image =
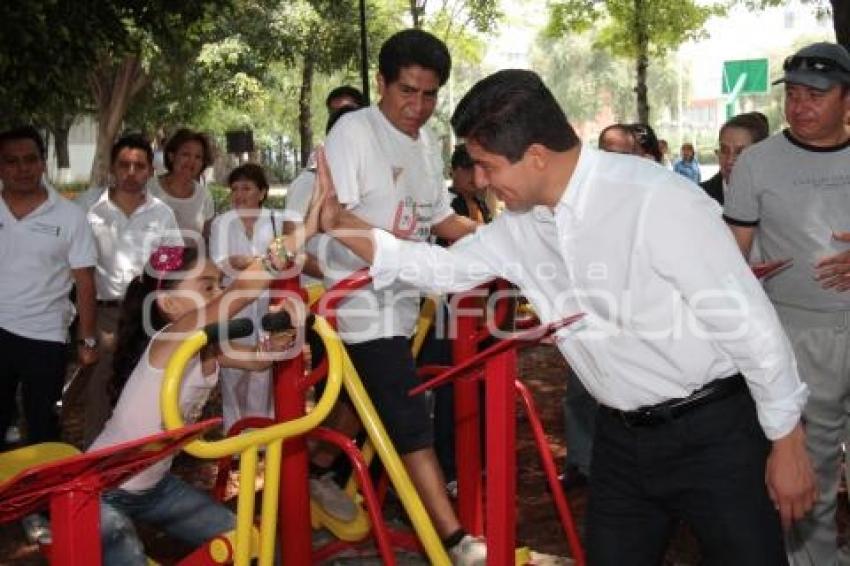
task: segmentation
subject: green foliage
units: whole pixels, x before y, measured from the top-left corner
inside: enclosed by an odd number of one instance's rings
[[[155,60],[164,54],[177,61],[203,30],[200,23],[211,14],[220,12],[229,4],[229,0],[189,0],[181,2],[178,7],[166,0],[150,0],[143,2],[129,0],[105,2],[94,0],[42,0],[27,2],[0,2],[0,73],[4,78],[0,87],[0,97],[5,101],[0,110],[0,123],[28,121],[45,123],[44,113],[54,116],[65,108],[65,113],[73,115],[92,108],[93,104],[88,88],[91,75],[129,52],[143,55],[146,69],[155,68]]]
[[[649,107],[647,93],[646,76],[650,59],[661,57],[685,41],[702,37],[704,24],[711,16],[725,14],[726,4],[707,4],[693,0],[680,0],[672,2],[668,0],[553,0],[549,5],[549,21],[546,29],[548,37],[558,37],[573,32],[582,33],[594,28],[597,32],[594,44],[615,56],[635,60],[635,89],[638,121],[649,122]]]
[[[570,34],[556,39],[545,33],[538,37],[531,54],[531,66],[539,72],[572,123],[578,124],[598,118],[601,111],[609,107],[616,122],[636,122],[632,81],[633,70],[627,61],[613,56],[609,52],[595,48],[591,33]],[[678,79],[674,62],[667,58],[663,58],[650,68],[647,80],[650,105],[655,108],[672,110],[676,107]]]
[[[688,40],[698,39],[704,36],[703,26],[710,16],[724,14],[727,8],[722,4],[707,4],[690,0],[671,1],[667,0],[555,0],[550,5],[550,16],[546,31],[550,37],[558,37],[571,32],[583,33],[599,25],[596,44],[617,56],[633,58],[638,54],[638,27],[643,27],[648,39],[649,56],[654,57],[661,56]]]

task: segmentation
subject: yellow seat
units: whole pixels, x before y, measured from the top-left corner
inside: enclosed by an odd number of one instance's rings
[[[331,532],[336,538],[348,542],[358,542],[364,539],[370,533],[371,523],[367,514],[362,505],[358,504],[356,517],[349,521],[345,521],[338,519],[325,511],[323,507],[311,499],[310,503],[311,517],[311,524],[314,529],[325,528]]]
[[[4,483],[29,468],[81,454],[77,448],[69,444],[54,442],[47,442],[24,447],[9,451],[0,453],[0,483]]]

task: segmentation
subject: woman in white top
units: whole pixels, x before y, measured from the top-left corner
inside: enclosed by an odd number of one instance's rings
[[[122,391],[112,416],[90,450],[118,444],[159,432],[162,428],[159,393],[165,365],[181,342],[179,338],[211,322],[228,320],[258,298],[288,263],[277,256],[296,251],[296,237],[283,237],[275,240],[263,257],[253,258],[224,292],[220,285],[221,273],[212,262],[200,256],[197,248],[162,246],[154,252],[143,273],[130,284],[123,305],[115,360],[114,391]],[[218,534],[235,528],[235,517],[231,511],[169,473],[171,460],[167,458],[134,476],[117,489],[104,494],[101,507],[101,530],[104,564],[146,564],[144,550],[133,526],[134,519],[156,526],[171,536],[196,546]],[[236,367],[259,371],[270,366],[271,357],[258,348],[232,343],[219,346],[208,346],[188,365],[180,393],[180,408],[186,423],[196,420],[212,388],[218,382],[219,367]],[[291,335],[270,340],[272,350],[284,350],[291,342]],[[306,234],[315,233],[317,210],[312,210],[305,222]],[[291,320],[300,320],[293,311]],[[287,310],[295,310],[285,303]]]
[[[198,248],[202,238],[205,242],[209,236],[210,223],[215,213],[212,197],[208,189],[199,182],[201,173],[213,163],[213,157],[210,143],[204,134],[187,129],[179,129],[169,140],[164,149],[164,163],[168,172],[160,177],[152,176],[148,184],[148,190],[171,207],[187,243],[195,242]]]
[[[210,258],[223,271],[225,283],[228,283],[250,264],[254,257],[266,250],[270,242],[281,233],[284,218],[274,211],[262,206],[268,194],[269,185],[263,170],[259,165],[248,163],[235,168],[229,175],[228,182],[231,192],[231,210],[213,219],[210,235]],[[241,368],[222,368],[221,391],[222,395],[224,430],[228,430],[237,421],[248,416],[271,417],[272,413],[270,370],[254,371]],[[246,307],[238,316],[252,319],[258,330],[261,318],[268,308],[268,294],[264,292],[256,302]],[[245,345],[257,345],[257,333],[242,340]]]

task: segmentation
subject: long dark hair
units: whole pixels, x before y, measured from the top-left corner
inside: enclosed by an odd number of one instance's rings
[[[151,339],[148,329],[159,331],[168,324],[169,320],[160,309],[156,300],[152,300],[152,294],[159,290],[173,289],[183,280],[178,274],[182,272],[189,272],[196,264],[199,258],[197,248],[184,246],[181,250],[182,260],[178,271],[168,272],[168,277],[157,277],[157,271],[148,262],[140,275],[132,280],[127,289],[120,313],[113,365],[112,378],[107,389],[113,408],[116,403],[126,382],[141,359]]]

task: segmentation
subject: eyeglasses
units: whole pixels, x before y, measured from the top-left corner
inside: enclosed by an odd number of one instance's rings
[[[829,73],[839,71],[839,72],[850,73],[850,71],[842,65],[834,60],[820,57],[808,56],[790,56],[784,60],[783,67],[783,71],[795,71],[799,70],[806,71],[814,71],[822,73]]]

